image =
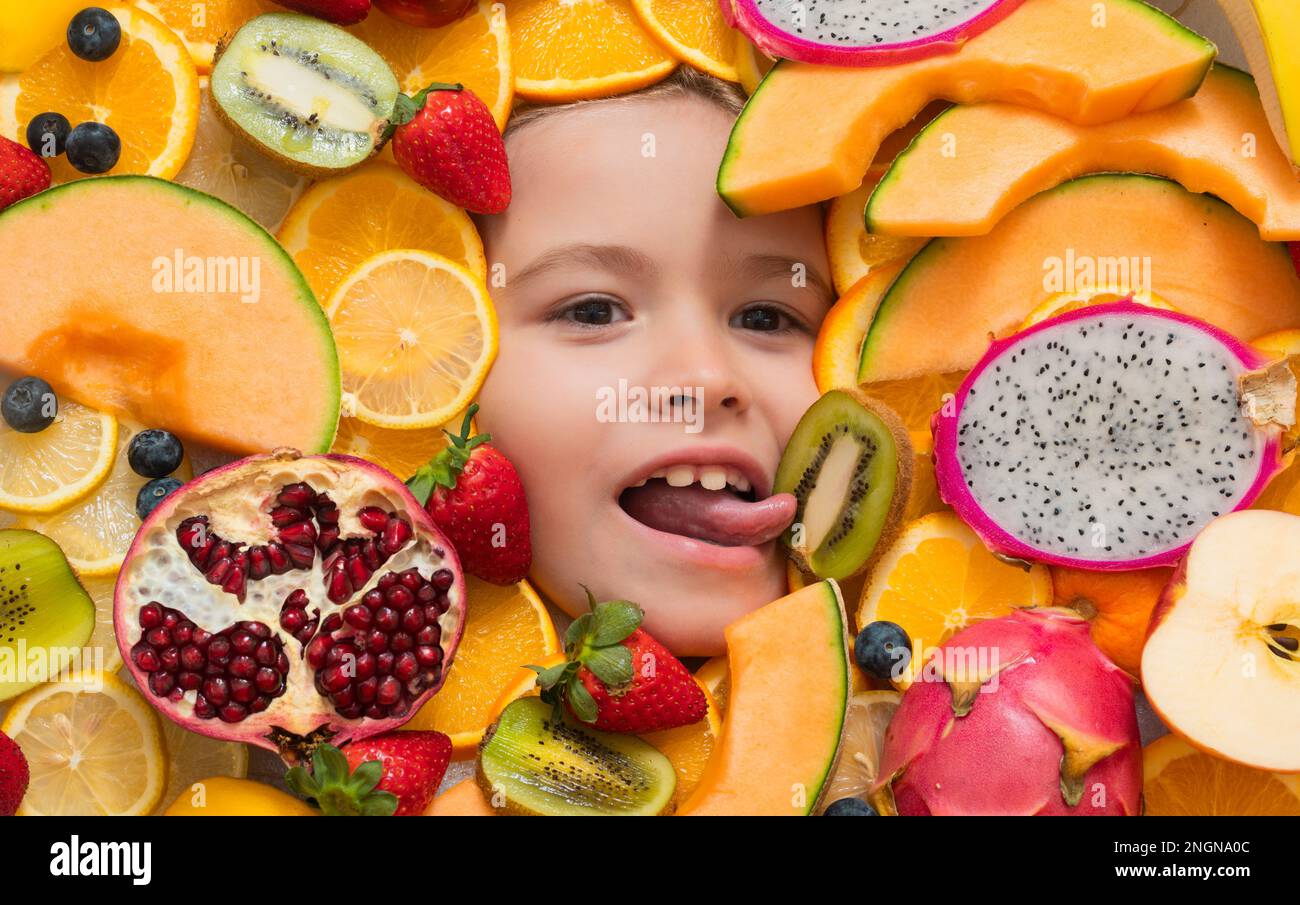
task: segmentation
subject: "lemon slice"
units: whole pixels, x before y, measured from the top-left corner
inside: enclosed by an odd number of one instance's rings
[[[187,730],[169,720],[161,721],[167,760],[167,776],[165,790],[153,812],[160,815],[169,804],[190,791],[194,784],[213,777],[246,779],[248,766],[248,751],[245,745],[215,739]]]
[[[113,417],[71,402],[61,402],[59,413],[54,423],[39,433],[24,433],[13,430],[0,421],[0,507],[18,512],[49,513],[69,505],[93,491],[108,475],[113,463],[118,436],[118,425]]]
[[[94,667],[108,673],[115,673],[123,665],[116,639],[113,612],[113,600],[118,572],[114,571],[106,575],[96,576],[77,575],[78,580],[94,602],[96,613],[96,622],[91,636],[85,647],[90,653]]]
[[[99,489],[69,507],[47,515],[26,515],[19,518],[18,526],[40,532],[56,541],[79,577],[111,576],[119,569],[140,525],[135,509],[136,498],[140,489],[149,480],[132,471],[127,458],[130,441],[138,429],[129,425],[126,430],[118,430],[117,449],[110,472]],[[191,475],[188,458],[173,476],[185,482]]]
[[[878,690],[859,693],[850,699],[846,714],[844,733],[839,756],[823,800],[827,806],[841,799],[855,797],[865,800],[877,775],[886,730],[901,700],[899,692]]]
[[[379,427],[408,429],[433,427],[445,423],[469,404],[481,385],[498,349],[497,320],[485,286],[474,274],[445,257],[418,250],[401,249],[380,253],[366,260],[342,280],[326,307],[341,359],[344,413]]]
[[[862,598],[857,615],[858,629],[882,619],[901,625],[913,643],[913,657],[894,685],[904,689],[924,664],[924,655],[975,621],[1008,615],[1016,607],[1050,606],[1053,598],[1050,571],[1039,563],[1028,569],[996,558],[954,513],[941,512],[929,514],[906,525],[877,563]]]
[[[97,816],[136,816],[150,813],[162,798],[168,773],[161,727],[153,709],[138,692],[112,674],[93,674],[38,686],[14,701],[0,729],[18,744],[28,761],[31,782],[17,814],[24,815]]]

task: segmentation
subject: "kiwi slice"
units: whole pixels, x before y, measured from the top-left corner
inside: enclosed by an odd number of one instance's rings
[[[865,570],[878,546],[896,531],[911,489],[913,453],[907,430],[896,414],[883,404],[854,389],[833,389],[822,396],[802,417],[784,451],[776,474],[774,493],[792,493],[798,500],[795,521],[782,539],[799,568],[822,579],[846,580]]]
[[[342,29],[314,17],[291,13],[268,13],[252,19],[219,46],[210,79],[210,94],[215,110],[227,126],[250,141],[258,149],[293,170],[315,177],[337,174],[363,163],[380,148],[399,93],[398,81],[386,62],[365,43]]]
[[[557,720],[555,708],[536,697],[524,697],[510,704],[486,734],[480,746],[477,776],[479,785],[490,799],[503,795],[505,813],[529,816],[649,816],[669,814],[673,810],[676,776],[673,765],[662,753],[635,736],[600,732],[582,726],[566,716]]]
[[[8,700],[61,673],[89,640],[94,629],[96,616],[94,602],[78,582],[60,547],[46,536],[30,530],[0,529],[0,701]]]

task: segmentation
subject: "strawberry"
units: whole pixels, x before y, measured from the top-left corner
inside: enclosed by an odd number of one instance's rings
[[[311,772],[300,766],[287,771],[286,780],[291,789],[306,797],[314,799],[326,816],[382,815],[411,816],[422,815],[434,797],[451,759],[452,745],[448,736],[438,731],[394,731],[349,744],[344,751],[327,744],[318,745],[313,753]]]
[[[351,25],[363,21],[371,10],[371,0],[274,0],[280,5],[289,9],[315,16],[338,25]]]
[[[30,777],[28,765],[23,753],[17,744],[5,734],[0,733],[0,816],[14,816],[27,789]]]
[[[645,615],[639,606],[624,599],[597,603],[587,590],[591,611],[571,623],[566,638],[566,663],[547,668],[528,666],[538,673],[543,699],[558,705],[562,701],[574,717],[598,730],[636,734],[694,724],[706,715],[708,700],[686,667],[639,626]]]
[[[51,172],[46,161],[26,147],[0,136],[0,210],[49,187],[51,183]]]
[[[513,464],[500,451],[486,444],[492,439],[490,434],[471,436],[471,421],[479,406],[470,405],[459,435],[448,434],[451,444],[405,483],[453,544],[466,571],[488,582],[507,586],[526,578],[532,557],[529,516],[523,485]]]
[[[511,201],[511,181],[503,139],[489,108],[471,91],[458,84],[435,83],[412,97],[399,96],[391,122],[393,154],[400,167],[415,181],[453,204],[478,214],[496,214],[505,210]]]

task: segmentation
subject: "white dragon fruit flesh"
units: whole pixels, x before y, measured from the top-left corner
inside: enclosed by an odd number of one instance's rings
[[[1125,301],[1073,310],[994,344],[962,384],[953,401],[934,416],[936,474],[941,495],[993,550],[1007,556],[1097,570],[1137,569],[1173,563],[1213,518],[1250,505],[1280,466],[1282,426],[1294,421],[1295,380],[1286,367],[1268,368],[1262,357],[1216,327],[1180,314]]]

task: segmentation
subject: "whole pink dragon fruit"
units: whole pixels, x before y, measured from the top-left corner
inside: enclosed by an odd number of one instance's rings
[[[867,0],[801,0],[719,0],[726,22],[742,31],[757,47],[769,56],[819,64],[846,66],[870,66],[893,65],[940,54],[956,52],[967,41],[996,24],[1018,8],[1025,0]]]
[[[1131,679],[1101,653],[1090,640],[1088,623],[1070,609],[1021,609],[1006,617],[979,622],[962,631],[933,653],[922,673],[906,692],[886,732],[879,776],[871,794],[882,813],[913,815],[1139,815],[1141,808],[1142,772],[1141,748]]]

